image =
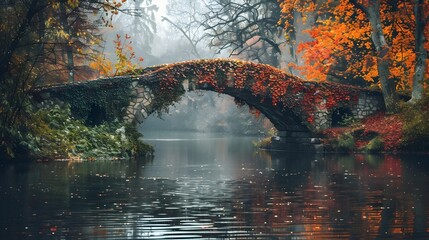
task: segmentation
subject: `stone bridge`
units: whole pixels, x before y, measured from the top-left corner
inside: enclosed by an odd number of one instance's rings
[[[112,121],[116,119],[122,119],[131,123],[142,123],[151,113],[164,111],[187,91],[200,90],[207,90],[227,94],[235,98],[238,102],[246,104],[256,109],[269,118],[279,132],[278,142],[287,145],[290,150],[304,150],[317,146],[318,141],[316,137],[319,131],[338,124],[342,117],[347,116],[359,119],[379,111],[384,111],[384,102],[380,92],[334,83],[305,81],[299,78],[267,65],[235,60],[219,59],[182,62],[146,68],[125,76],[105,78],[96,80],[41,87],[34,89],[32,93],[35,99],[39,101],[50,99],[56,99],[70,104],[74,115],[85,120],[90,124],[97,124],[103,121]]]

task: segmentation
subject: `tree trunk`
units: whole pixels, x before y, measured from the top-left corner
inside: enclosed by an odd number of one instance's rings
[[[414,103],[422,98],[424,94],[424,77],[426,69],[426,65],[427,53],[426,49],[424,47],[425,38],[424,34],[424,30],[426,23],[423,13],[423,8],[424,0],[415,0],[414,7],[414,13],[416,21],[415,38],[415,48],[416,60],[413,81],[412,97],[410,101],[412,103]]]
[[[377,52],[377,64],[379,79],[387,113],[393,113],[397,111],[397,101],[396,84],[394,79],[389,79],[390,75],[389,62],[390,64],[390,58],[389,54],[390,48],[386,41],[385,37],[384,37],[380,15],[380,0],[370,0],[368,5],[366,14],[370,22],[371,27],[372,31],[372,39]]]
[[[69,77],[69,82],[74,82],[74,62],[72,48],[70,44],[68,39],[66,39],[65,44],[65,48],[67,56],[67,66]],[[60,3],[61,19],[61,23],[63,26],[64,30],[68,35],[69,33],[69,38],[71,37],[70,34],[70,27],[69,27],[67,19],[67,15],[65,5],[65,1],[63,0]]]

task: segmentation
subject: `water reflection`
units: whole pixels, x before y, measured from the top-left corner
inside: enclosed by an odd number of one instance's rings
[[[139,239],[219,238],[326,239],[372,239],[377,238],[400,239],[428,239],[429,193],[427,188],[429,168],[424,156],[405,157],[384,155],[326,155],[270,153],[253,151],[250,138],[237,138],[218,135],[205,136],[197,134],[186,136],[172,136],[168,138],[146,135],[157,150],[155,158],[146,162],[128,161],[101,161],[74,163],[60,162],[34,164],[30,166],[8,165],[0,167],[0,231],[2,239],[101,239],[112,238]]]

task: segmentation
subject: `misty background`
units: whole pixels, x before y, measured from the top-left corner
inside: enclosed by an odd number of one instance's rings
[[[207,0],[203,1],[187,0],[131,0],[126,2],[125,11],[118,14],[113,20],[113,28],[103,27],[101,32],[105,41],[101,48],[101,52],[112,61],[115,61],[114,41],[117,35],[124,36],[131,36],[132,46],[137,58],[144,57],[144,62],[134,62],[143,67],[197,59],[224,58],[235,58],[268,64],[293,74],[300,75],[288,67],[290,62],[300,65],[302,61],[297,53],[293,44],[288,45],[284,39],[282,29],[276,24],[279,18],[280,10],[276,1],[260,0],[241,1]],[[162,119],[155,115],[150,116],[140,127],[143,131],[150,130],[180,130],[206,132],[227,132],[237,134],[262,134],[274,126],[262,115],[252,114],[248,106],[237,106],[232,97],[214,92],[199,91],[186,93],[179,102],[171,106],[168,113],[162,115]],[[308,36],[298,33],[295,37],[299,41],[309,40]],[[301,29],[305,29],[306,25],[299,21],[301,16],[297,16],[296,25]],[[264,24],[254,24],[267,20],[271,21]],[[307,20],[307,24],[311,24],[311,20]]]

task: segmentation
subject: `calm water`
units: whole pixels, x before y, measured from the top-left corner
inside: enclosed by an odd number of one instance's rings
[[[148,134],[144,135],[156,150],[156,156],[144,162],[128,161],[61,162],[39,163],[25,166],[13,165],[0,166],[0,239],[161,239],[218,238],[253,239],[429,239],[429,171],[428,156],[407,157],[363,155],[314,155],[255,152],[249,138],[228,137],[220,135],[186,134]]]

